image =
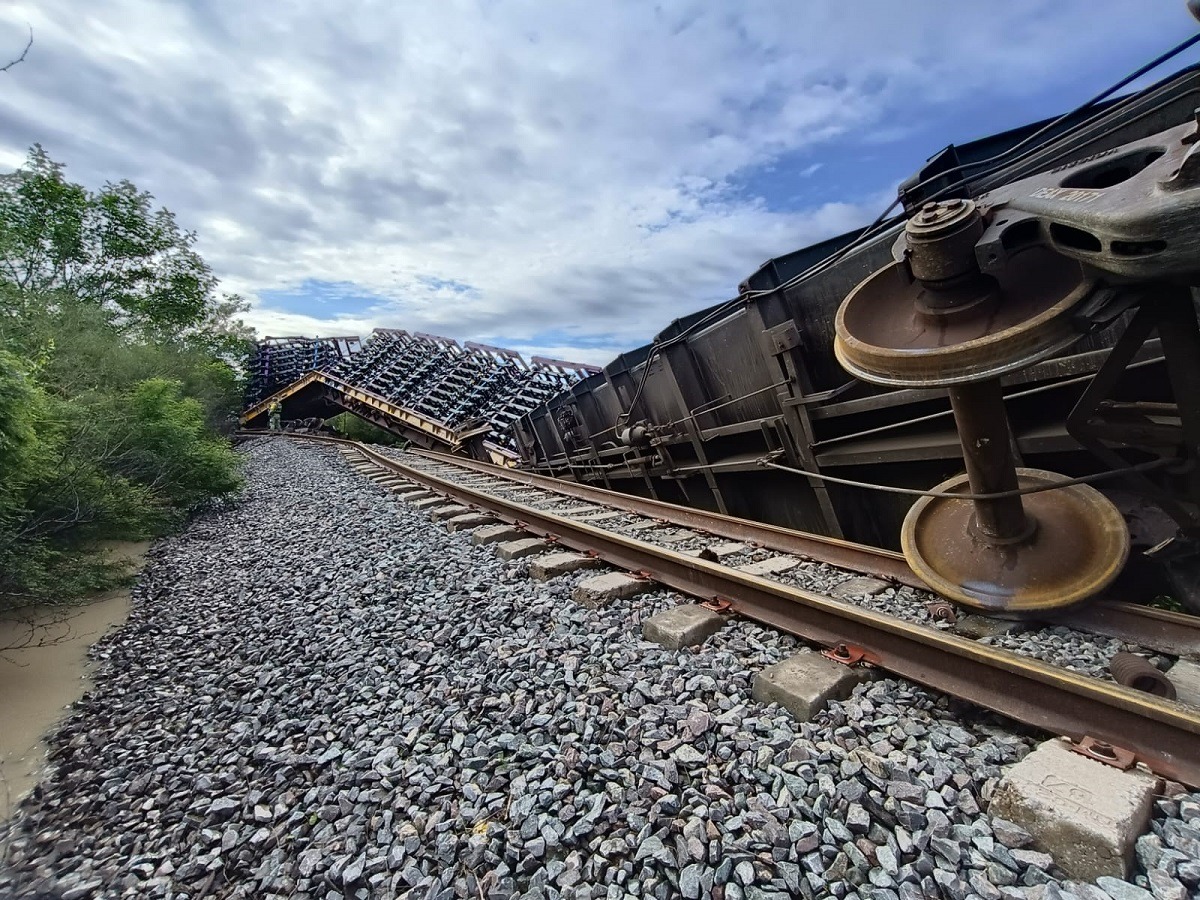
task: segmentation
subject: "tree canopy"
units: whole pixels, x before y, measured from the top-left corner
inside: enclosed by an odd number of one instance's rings
[[[233,493],[238,488],[237,459],[221,433],[232,428],[241,395],[240,367],[253,346],[253,333],[239,318],[249,307],[240,296],[217,294],[218,281],[195,248],[196,236],[130,181],[111,182],[94,192],[67,179],[64,167],[35,145],[21,169],[0,176],[0,606],[70,596],[107,583],[119,575],[94,552],[101,541],[150,537],[170,530],[210,500]]]

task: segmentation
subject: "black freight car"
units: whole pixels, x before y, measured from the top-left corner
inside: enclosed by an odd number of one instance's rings
[[[912,523],[913,494],[860,487],[857,482],[927,491],[964,471],[964,453],[947,393],[952,376],[916,376],[897,350],[897,378],[870,369],[872,355],[855,358],[854,328],[870,329],[875,311],[903,316],[903,291],[969,281],[973,285],[927,296],[953,298],[991,284],[988,302],[1002,311],[1052,282],[1063,265],[1082,287],[1051,335],[1034,309],[1020,327],[1039,329],[1032,352],[1002,343],[977,370],[1000,384],[1012,435],[999,462],[1076,478],[1139,467],[1095,484],[1111,499],[1095,515],[1124,514],[1120,537],[1073,566],[1114,571],[1078,573],[1079,583],[1030,598],[1024,586],[945,592],[975,607],[1017,612],[1072,603],[1109,581],[1131,544],[1135,560],[1165,562],[1177,595],[1188,596],[1198,530],[1195,422],[1198,413],[1195,311],[1188,289],[1200,281],[1199,230],[1200,161],[1191,158],[1200,94],[1200,73],[1194,67],[1128,97],[939,152],[901,188],[897,217],[769,261],[740,284],[736,298],[671,323],[651,344],[629,352],[524,417],[513,426],[524,466],[539,472],[881,546],[898,547],[907,516],[909,538],[930,522]],[[922,239],[923,220],[938,234],[942,249],[971,263],[967,274],[914,276],[913,252]],[[846,299],[875,274],[875,298],[859,303],[859,324],[836,321]],[[1155,330],[1162,289],[1173,295],[1172,357]],[[968,527],[989,521],[1003,475],[985,495]],[[964,389],[959,418],[988,402]],[[1014,265],[1028,270],[1022,287],[1007,275]],[[981,336],[1005,330],[985,317]],[[905,544],[911,563],[922,551]],[[996,539],[984,532],[960,540]]]

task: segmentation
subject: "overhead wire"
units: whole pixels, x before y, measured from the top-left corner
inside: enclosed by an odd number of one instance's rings
[[[1200,42],[1200,31],[1134,71],[1071,111],[1056,118],[1003,152],[982,160],[967,162],[937,174],[934,178],[939,178],[1003,160],[1034,140],[1051,132],[1066,121],[1100,103],[1149,72]],[[1010,165],[1023,159],[1045,146],[1040,145],[1031,148],[1014,159],[1005,161],[1003,165]],[[1071,132],[1093,122],[1101,115],[1107,114],[1110,110],[1104,112],[1072,127]],[[998,169],[993,166],[986,174],[991,174]]]

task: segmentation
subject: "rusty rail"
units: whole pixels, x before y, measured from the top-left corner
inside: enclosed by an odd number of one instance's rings
[[[706,601],[719,599],[729,610],[824,646],[855,645],[875,665],[894,674],[969,701],[1035,727],[1078,740],[1088,737],[1128,749],[1158,774],[1200,787],[1200,712],[1122,686],[1090,678],[930,628],[909,623],[808,591],[762,578],[483,492],[404,464],[354,442],[326,439],[349,445],[378,466],[540,535],[553,538],[561,545],[590,552],[616,567],[643,573],[662,584]]]
[[[898,552],[816,534],[808,533],[591,486],[435,451],[412,449],[414,455],[589,502],[593,502],[731,540],[754,544],[764,548],[803,557],[923,590],[930,590]],[[1111,637],[1166,654],[1200,659],[1200,617],[1111,600],[1101,600],[1046,616],[1045,622]],[[313,439],[339,441],[343,439],[317,436]]]
[[[680,526],[849,569],[927,591],[929,586],[912,571],[902,554],[880,548],[672,504],[432,451],[413,450],[418,456],[591,502],[598,503]],[[1102,600],[1045,617],[1048,622],[1119,639],[1171,655],[1200,658],[1200,617],[1110,600]]]
[[[580,500],[607,505],[633,514],[647,517],[731,540],[745,542],[928,590],[927,586],[912,571],[900,553],[826,536],[804,532],[591,486],[432,451],[412,450],[415,454],[442,463],[502,478],[514,482],[540,488]]]

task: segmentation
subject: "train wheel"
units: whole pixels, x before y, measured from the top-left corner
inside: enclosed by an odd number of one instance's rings
[[[906,225],[907,259],[881,269],[861,282],[840,306],[836,319],[835,353],[846,370],[869,383],[915,388],[947,387],[963,452],[966,473],[939,486],[936,493],[961,493],[967,497],[924,497],[909,512],[902,530],[902,545],[909,564],[931,587],[954,601],[992,614],[1029,615],[1073,605],[1099,592],[1116,577],[1129,554],[1129,535],[1119,510],[1098,492],[1084,486],[1052,487],[1065,479],[1048,472],[1016,468],[999,377],[1056,353],[1078,338],[1071,317],[1097,288],[1079,264],[1035,244],[1015,254],[996,276],[981,273],[974,248],[984,228],[982,215],[970,200],[928,204]]]

